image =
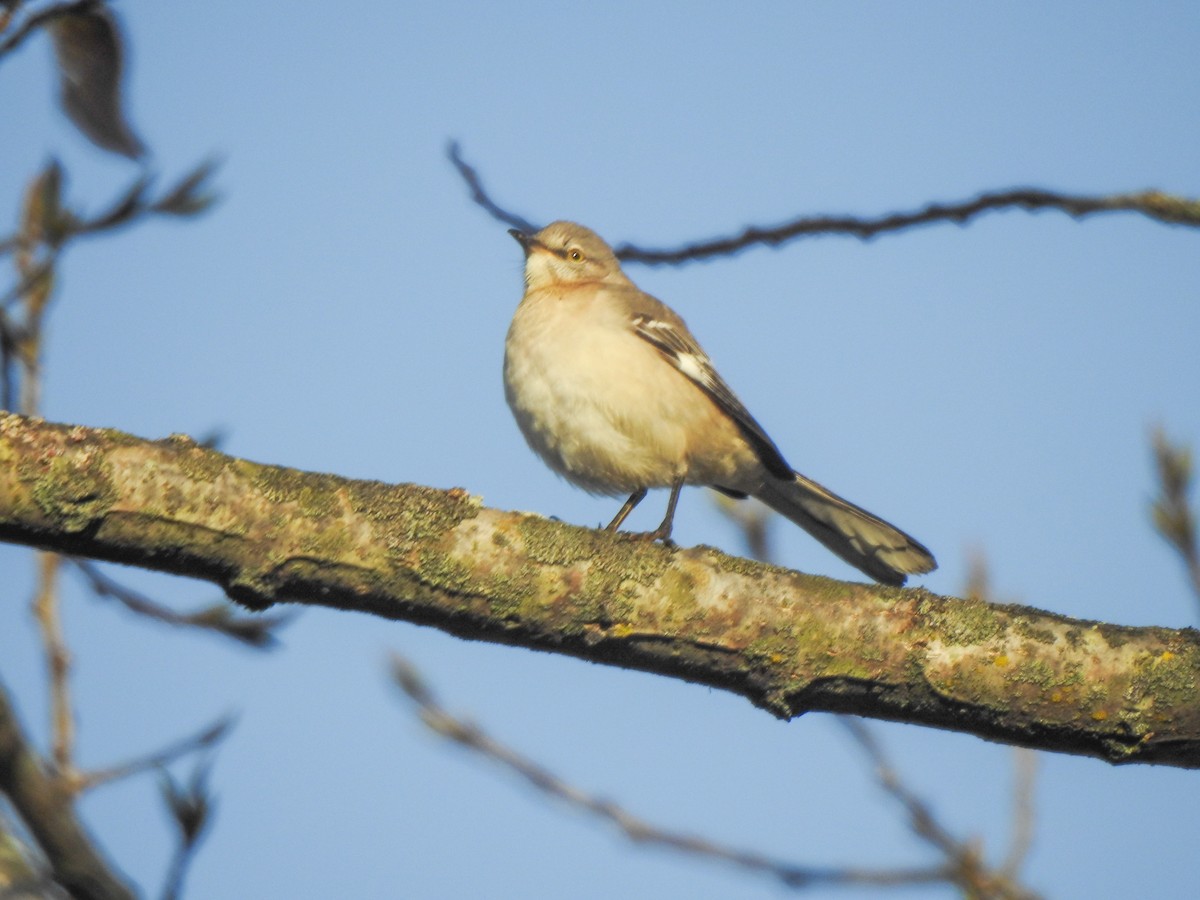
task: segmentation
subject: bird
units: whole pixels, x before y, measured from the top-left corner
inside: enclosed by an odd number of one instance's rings
[[[670,489],[665,518],[656,530],[635,536],[669,544],[678,497],[684,485],[708,486],[737,499],[753,496],[804,529],[837,556],[881,584],[903,586],[907,576],[930,572],[938,565],[929,550],[910,535],[795,471],[769,436],[723,380],[680,316],[658,299],[640,290],[624,272],[611,247],[591,229],[573,222],[556,221],[536,232],[508,231],[524,249],[524,293],[507,332],[503,367],[506,400],[528,445],[555,473],[592,494],[629,497],[606,528],[614,533],[652,488]]]

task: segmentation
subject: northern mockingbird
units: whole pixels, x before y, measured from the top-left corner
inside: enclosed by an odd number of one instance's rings
[[[507,334],[504,367],[506,399],[528,444],[556,473],[593,494],[630,496],[607,528],[614,532],[651,488],[671,488],[665,519],[644,538],[669,540],[679,492],[684,484],[707,485],[733,497],[754,496],[807,531],[839,557],[883,584],[902,585],[907,575],[929,572],[937,566],[931,552],[910,536],[794,471],[765,432],[721,378],[681,318],[663,303],[638,289],[622,270],[611,248],[594,232],[573,222],[557,221],[533,235],[509,231],[525,250],[525,291]]]

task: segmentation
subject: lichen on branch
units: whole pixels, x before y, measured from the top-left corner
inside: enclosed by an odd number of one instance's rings
[[[284,602],[336,607],[434,626],[459,636],[545,650],[683,679],[739,693],[780,718],[815,710],[846,712],[969,732],[994,740],[1110,760],[1200,767],[1200,637],[1194,629],[1136,628],[1072,619],[1025,607],[943,597],[925,591],[834,581],[731,557],[710,548],[672,548],[486,507],[468,492],[349,479],[267,465],[224,455],[180,435],[153,442],[114,431],[0,416],[0,539],[214,581],[252,610]]]

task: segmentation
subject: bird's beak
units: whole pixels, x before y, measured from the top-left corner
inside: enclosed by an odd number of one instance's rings
[[[535,237],[514,228],[507,231],[523,248],[527,257],[533,247],[537,245]]]

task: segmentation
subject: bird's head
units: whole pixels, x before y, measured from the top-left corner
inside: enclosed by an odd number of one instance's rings
[[[525,279],[527,289],[532,290],[557,284],[588,283],[602,282],[624,284],[629,282],[611,248],[596,233],[581,225],[566,221],[555,221],[533,235],[514,229],[509,232],[522,246],[526,254]]]

